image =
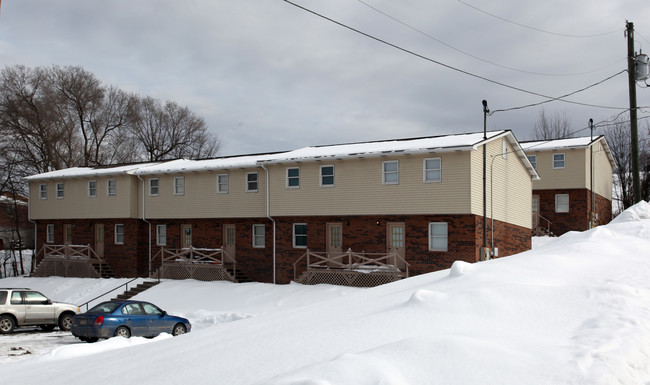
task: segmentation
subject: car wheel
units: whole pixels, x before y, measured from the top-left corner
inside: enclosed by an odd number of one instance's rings
[[[185,325],[181,323],[175,325],[172,331],[172,335],[175,336],[181,335],[186,333],[187,331],[187,329]]]
[[[0,317],[0,333],[5,334],[11,333],[14,329],[16,325],[13,317],[6,315],[4,315]]]
[[[63,313],[59,318],[59,329],[62,331],[70,331],[70,329],[73,323],[74,315],[75,314],[69,313]]]
[[[117,328],[114,333],[114,336],[120,336],[126,338],[130,338],[131,334],[131,332],[128,327],[124,326],[121,326]]]
[[[57,325],[48,324],[46,325],[40,325],[39,327],[44,331],[52,331],[55,327]]]

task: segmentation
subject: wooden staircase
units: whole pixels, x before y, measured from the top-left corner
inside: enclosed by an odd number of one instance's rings
[[[154,286],[160,283],[159,281],[146,281],[141,283],[119,295],[112,300],[125,300],[129,299],[138,294],[145,291]]]
[[[239,283],[252,282],[252,280],[236,266],[234,270],[230,267],[225,269],[235,280],[235,282]]]
[[[99,275],[100,278],[114,278],[115,274],[111,267],[107,263],[98,261],[94,261],[90,263],[92,266]]]

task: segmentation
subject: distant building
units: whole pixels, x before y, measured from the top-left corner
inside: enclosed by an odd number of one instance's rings
[[[217,266],[227,260],[236,262],[238,274],[254,281],[286,283],[310,273],[341,273],[321,281],[346,284],[367,273],[376,274],[393,269],[413,275],[449,268],[456,259],[471,262],[479,261],[484,242],[498,249],[501,257],[530,249],[532,222],[530,213],[532,182],[538,176],[513,134],[507,131],[488,132],[487,140],[479,133],[311,147],[286,152],[228,157],[204,160],[182,160],[93,168],[75,168],[50,172],[28,177],[31,203],[31,219],[37,223],[39,247],[62,244],[87,245],[120,276],[143,276],[161,267],[161,259],[170,249],[176,252],[167,261],[186,271]],[[483,190],[483,146],[487,150],[487,189]],[[487,203],[486,240],[483,228],[484,198]],[[194,252],[211,255],[194,260]]]
[[[28,222],[28,202],[26,197],[6,192],[0,193],[0,247],[5,249],[34,248],[34,226]]]
[[[604,136],[598,136],[592,141],[590,137],[585,137],[557,140],[522,142],[521,145],[541,178],[533,182],[533,226],[536,233],[541,234],[548,230],[555,235],[561,235],[569,231],[583,231],[595,226],[608,223],[612,218],[612,181],[615,162]]]

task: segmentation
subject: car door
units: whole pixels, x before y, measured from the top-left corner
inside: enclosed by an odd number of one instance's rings
[[[147,336],[147,326],[148,318],[143,309],[142,308],[140,303],[130,303],[125,305],[122,309],[124,323],[131,331],[132,336]]]
[[[10,308],[17,319],[18,324],[20,325],[24,324],[25,320],[25,306],[23,298],[23,294],[22,291],[14,291],[11,293],[10,304]]]
[[[172,326],[166,320],[164,316],[164,312],[156,306],[150,303],[143,303],[142,305],[146,314],[147,314],[148,320],[147,324],[148,330],[148,335],[155,336],[159,334],[164,332],[171,333]]]
[[[56,324],[55,311],[53,304],[49,299],[39,292],[35,291],[23,291],[24,298],[25,310],[25,324]]]

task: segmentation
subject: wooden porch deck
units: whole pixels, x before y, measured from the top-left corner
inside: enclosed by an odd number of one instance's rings
[[[36,256],[36,260],[42,259],[32,275],[38,277],[56,276],[69,277],[92,278],[107,278],[114,277],[113,271],[107,263],[95,253],[95,251],[88,245],[44,245],[38,252]]]
[[[395,253],[357,253],[350,249],[346,252],[333,254],[329,253],[317,253],[309,250],[293,264],[294,270],[294,281],[304,284],[329,284],[358,287],[372,287],[399,280],[409,276],[409,264],[402,257]],[[397,266],[399,265],[405,266],[401,271]]]
[[[207,281],[224,280],[234,282],[238,282],[248,280],[238,271],[235,259],[232,257],[221,248],[213,249],[192,247],[179,249],[169,249],[161,247],[160,251],[152,258],[152,264],[157,264],[157,270],[151,273],[151,278],[184,279],[193,279]]]

